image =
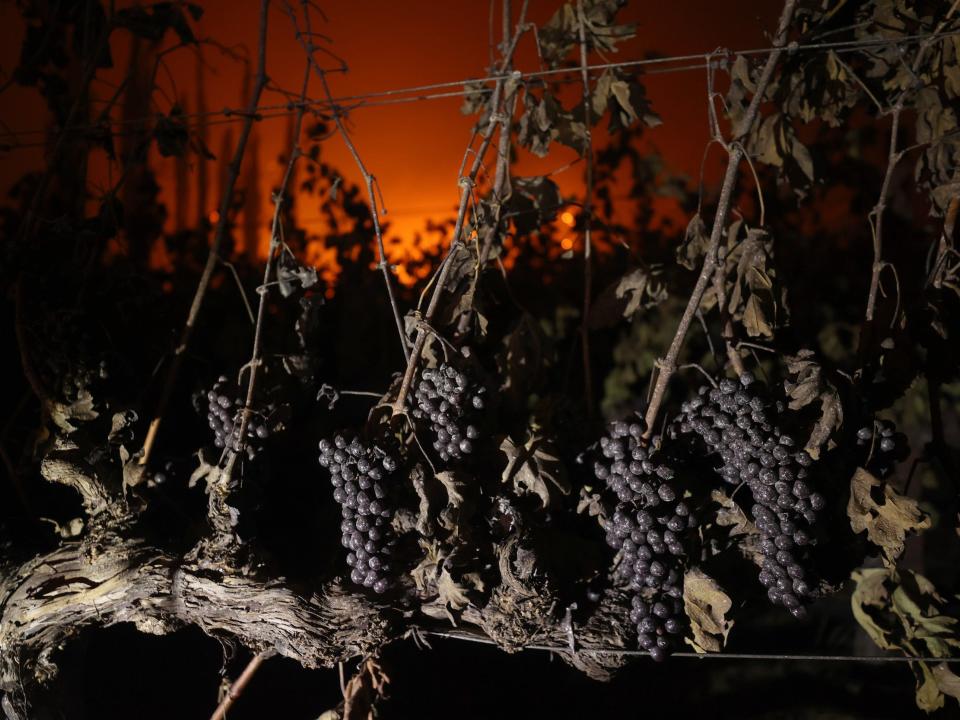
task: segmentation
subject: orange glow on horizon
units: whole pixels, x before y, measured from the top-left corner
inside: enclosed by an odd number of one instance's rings
[[[350,112],[350,132],[390,209],[384,238],[389,262],[396,267],[398,281],[408,286],[427,276],[450,238],[427,227],[428,222],[453,218],[458,200],[457,169],[477,118],[460,114],[461,97],[366,107]],[[340,97],[480,76],[485,72],[489,49],[487,3],[394,2],[369,0],[360,12],[353,3],[330,3],[324,10],[322,33],[335,39],[337,52],[349,61],[350,72],[330,75],[333,94]],[[146,114],[168,113],[174,100],[187,114],[242,107],[247,100],[258,28],[254,4],[207,0],[195,34],[214,38],[224,47],[244,49],[236,57],[203,46],[167,54]],[[623,10],[622,22],[639,22],[637,37],[621,46],[622,59],[640,58],[645,52],[686,53],[718,47],[757,47],[765,41],[764,30],[775,22],[777,9],[767,2],[747,0],[743,18],[729,14],[722,4],[694,0],[699,22],[687,27],[691,4],[667,4],[649,8],[629,2]],[[206,159],[191,151],[185,158],[161,157],[154,145],[148,162],[159,186],[157,201],[167,210],[164,232],[170,234],[221,220],[217,207],[243,119],[235,114],[229,123],[217,116],[202,128],[196,120],[189,125],[215,157]],[[279,181],[291,143],[292,115],[267,115],[255,124],[235,189],[238,205],[230,214],[233,253],[263,262],[270,239],[271,191]],[[643,134],[640,144],[660,147],[666,167],[697,177],[703,148],[709,139],[702,99],[702,77],[696,73],[644,76],[650,99],[665,123]],[[264,107],[287,101],[303,76],[304,54],[285,15],[276,8],[268,27],[268,69],[273,80],[260,101]],[[328,287],[336,284],[344,257],[327,237],[332,231],[325,219],[315,217],[318,194],[297,189],[292,219],[305,234],[304,261],[317,267]],[[116,33],[110,47],[115,67],[98,71],[92,101],[103,104],[129,71],[132,42],[129,33]],[[517,177],[548,175],[568,166],[578,153],[554,143],[545,159],[519,149],[509,172]],[[13,85],[6,92],[4,109],[15,109],[24,128],[47,126],[50,114],[34,89]],[[363,186],[363,179],[341,138],[333,135],[323,141],[320,158],[349,185]],[[16,66],[24,27],[16,4],[0,4],[0,16],[11,33],[0,47],[0,67]],[[25,172],[42,166],[45,151],[39,148],[10,154],[0,175],[0,193]],[[574,230],[580,210],[564,208],[553,225],[565,253],[578,245]],[[581,168],[554,174],[562,197],[583,197],[585,188]],[[516,67],[525,71],[539,67],[537,44],[529,34],[517,47]],[[531,3],[529,21],[542,26],[561,3]],[[161,238],[150,256],[151,268],[170,269],[174,261]],[[616,219],[629,223],[633,202],[617,195]],[[713,182],[722,173],[719,156],[710,155],[705,180]],[[110,185],[108,168],[89,172],[90,185]],[[597,148],[603,148],[609,136],[602,122],[593,136]],[[154,53],[169,49],[177,39],[172,35],[148,51]],[[314,77],[307,93],[321,98],[323,89]],[[306,181],[306,161],[300,161],[296,183]],[[153,63],[143,46],[140,67],[147,68]],[[686,32],[673,38],[663,30],[683,26]],[[411,43],[429,27],[428,41]],[[113,243],[117,255],[128,251],[122,244]],[[242,202],[245,197],[261,198],[260,203]],[[370,202],[361,191],[358,201]]]

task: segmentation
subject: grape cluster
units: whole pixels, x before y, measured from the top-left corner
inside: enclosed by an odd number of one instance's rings
[[[695,398],[684,404],[672,430],[674,436],[694,434],[702,440],[710,454],[717,455],[723,461],[718,473],[729,483],[747,485],[753,496],[752,517],[761,534],[760,548],[764,558],[759,578],[772,603],[785,606],[796,617],[806,616],[803,602],[811,599],[814,593],[803,565],[806,559],[804,547],[813,541],[810,529],[817,523],[817,512],[825,506],[825,497],[811,489],[808,479],[808,468],[813,460],[804,450],[796,450],[794,439],[775,425],[776,414],[782,411],[782,405],[774,405],[764,398],[760,386],[749,373],[743,373],[738,382],[728,379],[721,380],[717,388],[702,387]]]
[[[909,448],[905,434],[896,431],[894,422],[887,420],[879,420],[872,426],[866,426],[857,431],[857,445],[869,453],[866,466],[881,478],[887,478],[893,471],[897,462],[901,461],[909,455]]]
[[[216,447],[239,451],[241,446],[239,437],[244,401],[240,399],[238,387],[230,382],[226,376],[220,376],[212,389],[207,392],[208,409],[207,416],[209,426],[214,432],[214,443]],[[270,435],[275,426],[271,419],[276,413],[277,407],[271,403],[252,413],[246,430],[247,440],[245,446],[248,459],[253,460],[262,448],[264,442]]]
[[[387,483],[391,474],[398,468],[396,459],[376,445],[366,445],[356,437],[348,438],[338,433],[332,440],[325,439],[320,442],[320,465],[328,470],[334,490],[334,499],[341,505],[342,517],[341,527],[343,547],[348,550],[346,562],[352,568],[351,577],[353,582],[372,589],[379,594],[390,588],[390,558],[395,544],[391,524],[394,510],[389,500]]]
[[[673,487],[674,472],[668,465],[659,463],[657,456],[642,445],[642,424],[620,421],[610,424],[608,435],[601,438],[600,448],[603,459],[597,459],[594,465],[594,475],[618,496],[619,502],[607,530],[607,543],[619,552],[613,576],[633,590],[630,618],[637,626],[639,646],[659,661],[665,659],[682,629],[684,618],[683,606],[684,540],[688,530],[696,527],[696,521],[689,507]]]
[[[474,443],[479,437],[479,430],[475,422],[476,412],[485,409],[485,387],[471,381],[467,374],[444,361],[436,368],[425,368],[419,373],[414,390],[412,416],[423,422],[429,422],[433,440],[433,448],[444,462],[459,461],[474,451]]]

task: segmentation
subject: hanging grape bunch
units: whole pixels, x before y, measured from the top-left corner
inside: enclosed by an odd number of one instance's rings
[[[909,454],[909,448],[906,437],[903,433],[897,432],[895,424],[888,420],[879,420],[872,425],[861,428],[857,433],[857,445],[868,453],[864,464],[866,468],[881,478],[885,478],[892,474],[897,463],[905,459]]]
[[[346,560],[351,569],[351,581],[382,593],[389,589],[391,568],[390,559],[395,542],[391,526],[394,509],[389,500],[388,481],[398,466],[396,459],[375,444],[365,444],[355,437],[349,439],[338,433],[332,440],[325,439],[320,442],[320,465],[329,472],[334,498],[341,505],[342,518],[341,527],[343,547],[348,550]]]
[[[683,607],[684,543],[688,531],[697,525],[687,503],[680,497],[673,484],[674,472],[669,466],[658,462],[655,453],[649,452],[642,442],[642,424],[619,421],[611,424],[608,435],[600,439],[600,450],[604,459],[594,462],[594,475],[616,494],[620,502],[607,529],[607,543],[619,552],[613,577],[628,586],[633,593],[630,617],[637,627],[639,646],[659,661],[665,659],[682,630],[685,617]]]
[[[225,376],[220,376],[218,380],[207,394],[208,408],[207,418],[209,426],[214,431],[214,443],[217,448],[226,448],[236,451],[240,451],[240,440],[239,436],[244,400],[241,399],[238,387]],[[278,426],[279,408],[273,403],[268,403],[252,411],[247,427],[245,448],[248,459],[253,460],[262,448],[265,441]]]
[[[474,444],[479,437],[477,414],[485,408],[485,387],[471,381],[467,373],[444,361],[436,368],[425,368],[418,374],[412,398],[413,405],[412,416],[423,423],[428,423],[433,441],[433,447],[443,462],[460,461],[475,451]]]
[[[764,559],[759,578],[773,604],[783,605],[798,619],[806,614],[803,604],[815,597],[808,576],[806,547],[813,541],[810,529],[817,523],[817,514],[825,505],[824,497],[810,488],[807,469],[813,461],[804,450],[796,451],[793,437],[780,431],[775,422],[776,414],[782,411],[782,405],[773,405],[763,397],[761,388],[750,373],[743,373],[738,381],[723,379],[716,388],[700,387],[697,397],[682,405],[682,412],[673,425],[673,436],[694,435],[701,439],[709,454],[719,456],[723,463],[718,472],[727,483],[746,484],[753,496],[752,517],[761,534],[760,546]]]

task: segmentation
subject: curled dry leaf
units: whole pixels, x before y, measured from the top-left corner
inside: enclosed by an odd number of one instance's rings
[[[899,650],[908,656],[931,655],[937,657],[951,657],[960,649],[960,637],[957,630],[958,620],[945,614],[947,603],[927,578],[910,571],[898,572],[894,567],[862,569],[854,572],[852,577],[856,585],[851,597],[853,616],[879,648],[886,650]],[[928,712],[944,707],[944,693],[958,698],[958,679],[944,664],[931,668],[926,662],[911,664],[916,678],[916,700],[918,707]]]
[[[576,511],[579,514],[585,513],[590,517],[599,517],[602,526],[605,526],[607,515],[601,495],[598,493],[588,491],[585,487],[581,487]]]
[[[960,700],[960,678],[950,670],[950,667],[945,663],[940,663],[932,668],[932,675],[941,693]]]
[[[503,440],[499,449],[507,456],[507,464],[502,475],[502,482],[511,484],[518,494],[534,493],[539,496],[543,507],[547,507],[551,502],[553,491],[566,495],[571,491],[564,464],[557,456],[556,451],[551,442],[533,434],[524,445],[518,446],[508,437]]]
[[[48,523],[52,526],[55,533],[61,538],[66,540],[79,537],[83,532],[85,525],[84,520],[78,517],[70,520],[66,523],[62,524],[54,519],[39,516],[38,520]]]
[[[454,471],[443,471],[436,474],[436,479],[441,482],[446,491],[447,497],[447,504],[441,511],[437,520],[439,525],[456,537],[469,532],[469,528],[460,523],[460,519],[464,514],[469,512],[472,504],[465,494],[470,491],[466,480],[458,473]]]
[[[482,593],[486,587],[478,573],[467,573],[460,579],[464,582],[458,582],[444,566],[441,570],[437,581],[437,585],[440,601],[448,608],[454,611],[460,611],[470,604],[469,592],[474,591]]]
[[[888,484],[884,483],[862,468],[858,468],[851,479],[850,494],[847,511],[853,531],[858,534],[866,530],[869,540],[883,550],[885,564],[892,566],[903,550],[906,533],[917,532],[930,527],[930,518],[925,516],[914,499],[901,495]],[[883,491],[883,501],[880,505],[873,499],[872,490],[881,487]]]
[[[815,360],[812,350],[802,349],[794,356],[786,357],[787,369],[791,377],[784,382],[784,389],[789,399],[789,409],[800,410],[820,399],[820,414],[805,445],[805,449],[815,460],[819,458],[821,449],[833,432],[841,427],[843,422],[843,409],[838,392],[835,386],[823,377],[821,365]]]
[[[386,687],[391,681],[375,658],[367,658],[347,684],[344,691],[343,710],[342,716],[343,720],[372,720],[377,716],[376,705],[386,695]]]
[[[56,426],[66,434],[76,431],[77,427],[71,422],[72,420],[84,422],[96,419],[100,415],[94,407],[94,400],[90,392],[82,388],[77,394],[77,399],[69,404],[52,401],[47,401],[47,413]]]
[[[664,301],[669,296],[661,275],[662,271],[659,266],[635,268],[612,283],[598,296],[591,308],[589,323],[591,328],[595,329],[613,326],[623,318],[629,319],[639,310],[654,307]]]
[[[715,515],[717,525],[730,528],[729,534],[730,538],[738,538],[738,548],[743,556],[755,563],[758,567],[762,567],[764,558],[759,546],[760,531],[737,503],[722,490],[716,489],[711,492],[711,499],[720,506]]]
[[[704,222],[699,212],[692,217],[687,226],[683,242],[676,249],[676,259],[678,263],[689,270],[693,270],[697,268],[700,258],[704,253],[709,243]]]
[[[730,598],[715,581],[697,568],[690,568],[684,576],[684,607],[690,622],[693,639],[686,641],[699,653],[722,651],[734,621],[725,619],[732,606],[732,602]]]

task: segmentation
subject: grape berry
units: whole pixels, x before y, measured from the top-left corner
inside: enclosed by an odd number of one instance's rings
[[[220,376],[217,382],[207,394],[208,408],[208,423],[214,434],[214,443],[216,447],[229,449],[238,452],[241,446],[239,435],[244,401],[240,399],[238,387],[230,382],[226,376]],[[246,431],[247,439],[245,446],[248,459],[253,460],[262,448],[264,442],[276,427],[276,423],[272,421],[277,412],[277,407],[272,402],[254,411],[251,415]]]
[[[444,462],[461,461],[474,451],[474,444],[480,435],[475,419],[476,413],[485,408],[485,388],[471,381],[466,373],[445,362],[436,368],[425,368],[420,372],[414,388],[412,414],[414,418],[429,425],[435,451]]]
[[[773,604],[783,605],[797,618],[805,616],[804,603],[815,596],[807,576],[805,547],[813,542],[811,530],[817,523],[817,513],[825,507],[825,498],[810,487],[807,468],[813,463],[811,457],[803,450],[796,450],[793,438],[779,429],[775,422],[776,415],[783,408],[766,401],[752,375],[744,373],[738,382],[728,379],[721,380],[717,388],[701,387],[696,398],[684,404],[672,430],[673,436],[695,435],[701,439],[709,454],[719,456],[723,463],[718,472],[729,483],[746,485],[753,495],[752,516],[761,534],[760,546],[764,559],[759,578]]]
[[[619,551],[614,576],[633,591],[630,616],[638,628],[638,645],[658,661],[665,659],[682,629],[685,618],[683,607],[684,540],[688,530],[696,527],[696,521],[688,505],[673,488],[674,471],[667,465],[659,463],[655,454],[642,445],[642,424],[619,421],[611,424],[608,435],[601,438],[600,447],[603,458],[594,463],[594,475],[617,495],[619,502],[607,531],[607,544]]]
[[[372,589],[379,594],[389,589],[391,568],[390,558],[395,544],[391,525],[394,509],[388,498],[388,481],[398,466],[396,459],[375,444],[365,444],[355,437],[349,439],[338,433],[332,440],[325,439],[320,442],[320,465],[328,470],[334,490],[334,498],[341,506],[342,518],[341,527],[343,547],[348,550],[346,562],[352,568],[351,577],[353,582]]]
[[[869,454],[864,464],[866,468],[873,472],[880,478],[885,478],[892,474],[897,462],[904,460],[909,454],[909,448],[906,437],[903,433],[897,432],[894,423],[888,420],[879,420],[872,426],[866,426],[857,431],[857,446],[865,450]]]

